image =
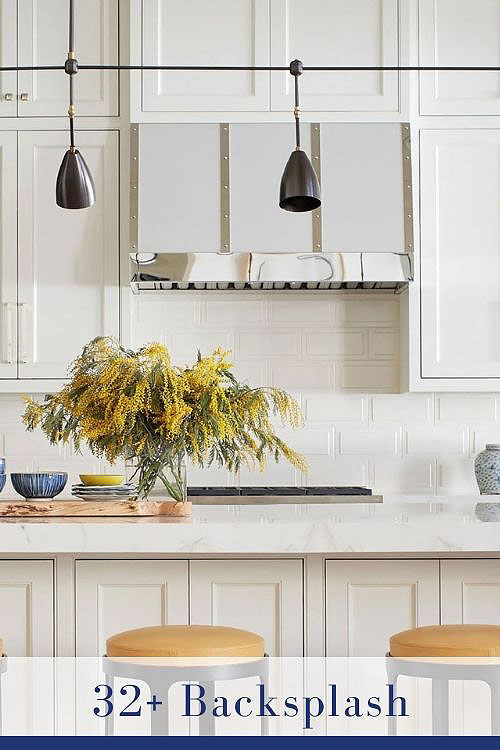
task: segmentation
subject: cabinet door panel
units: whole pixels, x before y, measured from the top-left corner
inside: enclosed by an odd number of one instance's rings
[[[500,27],[500,0],[420,0],[419,13],[420,66],[468,66],[475,67],[500,65],[500,48],[498,31]],[[500,71],[451,71],[425,72],[419,73],[421,97],[420,106],[422,114],[500,114]]]
[[[76,656],[96,656],[105,653],[106,639],[115,633],[134,628],[166,624],[186,624],[188,620],[188,591],[187,562],[168,560],[79,560],[76,565]]]
[[[300,58],[306,66],[398,66],[398,0],[309,0],[305,3],[300,0],[271,0],[271,53],[273,65],[287,66],[292,59]],[[304,74],[300,80],[302,109],[312,111],[398,111],[399,104],[397,72],[360,71],[324,72],[311,71]],[[290,110],[293,106],[293,79],[288,72],[273,72],[271,79],[271,110]]]
[[[43,65],[58,65],[64,62],[68,46],[68,0],[18,0],[18,53],[20,66]],[[114,64],[118,58],[118,0],[75,0],[75,50],[77,58],[81,63]],[[27,93],[27,101],[19,99],[18,110],[20,116],[63,116],[67,114],[68,102],[68,76],[62,71],[20,71],[19,76],[19,94]],[[75,100],[78,115],[118,115],[118,75],[116,71],[81,71],[75,78]]]
[[[213,0],[209,3],[199,0],[184,2],[177,0],[142,0],[142,51],[143,65],[213,65],[256,66],[269,64],[269,0]],[[265,110],[269,108],[268,72],[236,71],[211,72],[181,71],[146,71],[142,73],[143,111],[212,111]]]
[[[23,219],[19,223],[19,377],[24,378],[66,378],[68,364],[88,341],[99,335],[119,335],[119,295],[118,272],[119,255],[118,198],[118,136],[116,132],[78,131],[78,144],[91,170],[96,186],[96,204],[90,208],[77,211],[61,209],[55,204],[55,184],[60,162],[67,147],[67,133],[63,132],[24,132],[19,134],[19,212]]]
[[[17,298],[17,199],[16,195],[17,175],[17,134],[13,132],[1,132],[0,137],[0,319],[0,378],[15,378],[17,374],[17,324],[16,320]]]
[[[16,36],[17,20],[17,0],[3,0],[0,4],[0,66],[17,66],[17,40]],[[11,116],[16,116],[17,112],[17,72],[13,71],[0,72],[0,117]]]
[[[498,281],[500,274],[500,224],[498,214],[498,197],[500,193],[500,130],[474,130],[421,131],[421,302],[422,350],[421,357],[422,377],[489,378],[500,376],[500,292]]]
[[[48,560],[1,560],[0,565],[0,636],[3,641],[5,654],[12,657],[31,656],[53,656],[53,562]]]
[[[441,560],[441,610],[442,624],[483,624],[500,625],[500,560],[469,560]],[[472,735],[490,733],[489,689],[484,682],[468,681],[464,683],[451,682],[451,694],[450,733]]]
[[[264,637],[266,652],[271,656],[298,656],[303,654],[302,562],[297,560],[226,560],[210,561],[191,561],[190,592],[191,622],[195,624],[210,624],[236,627],[256,632]]]
[[[337,561],[329,560],[326,569],[327,656],[383,656],[388,650],[390,636],[402,630],[423,625],[437,624],[439,620],[439,565],[437,561]]]

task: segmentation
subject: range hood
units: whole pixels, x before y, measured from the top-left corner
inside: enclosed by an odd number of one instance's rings
[[[135,253],[130,255],[131,277],[131,286],[134,292],[173,290],[246,290],[326,289],[335,290],[372,290],[376,289],[400,291],[404,289],[411,278],[410,256],[393,253],[253,253],[182,253],[160,252],[156,253]]]
[[[412,279],[413,233],[410,128],[406,123],[313,123],[304,127],[303,142],[321,183],[322,208],[296,215],[279,209],[277,197],[281,170],[289,155],[290,125],[277,123],[170,123],[133,125],[131,129],[131,163],[130,284],[135,293],[175,290],[387,290],[402,291]]]

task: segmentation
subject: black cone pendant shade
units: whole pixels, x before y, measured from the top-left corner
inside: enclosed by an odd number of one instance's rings
[[[95,202],[95,186],[89,169],[81,153],[75,148],[74,135],[74,122],[75,110],[73,98],[73,79],[78,70],[78,63],[75,57],[74,48],[74,0],[69,0],[69,51],[65,66],[65,71],[69,76],[69,107],[68,112],[70,128],[70,147],[65,153],[57,176],[56,187],[56,204],[65,209],[81,209],[91,207]]]
[[[294,76],[295,92],[295,103],[294,112],[296,131],[296,149],[291,155],[286,165],[281,179],[279,205],[284,210],[295,212],[311,211],[321,206],[320,189],[318,179],[309,159],[300,146],[299,97],[298,86],[298,76],[302,74],[303,68],[302,61],[295,60],[290,63],[290,73]]]
[[[95,202],[95,188],[93,180],[88,167],[81,153],[76,149],[70,148],[65,154],[58,173],[56,185],[56,202],[58,206],[67,209],[80,209],[92,206]]]
[[[294,212],[312,211],[321,205],[319,182],[309,159],[303,150],[297,149],[291,155],[285,167],[281,181],[279,206],[283,209]]]

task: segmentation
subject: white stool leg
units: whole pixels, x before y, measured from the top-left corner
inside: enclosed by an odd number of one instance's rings
[[[169,690],[173,683],[165,681],[158,680],[158,682],[148,681],[150,689],[151,696],[155,695],[162,700],[162,705],[157,708],[155,712],[151,706],[151,736],[169,736],[169,719],[168,715],[169,699]]]
[[[496,680],[490,680],[489,683],[491,694],[491,735],[496,736],[500,736],[500,678]]]
[[[113,704],[113,711],[109,715],[105,717],[105,736],[114,736],[114,702]],[[109,675],[104,675],[104,684],[114,688],[114,678]]]
[[[394,688],[394,697],[397,697],[397,687],[398,675],[397,671],[393,669],[390,660],[391,657],[386,657],[386,668],[387,674],[388,684],[392,684]],[[397,715],[393,716],[388,716],[388,736],[397,736]]]
[[[200,683],[205,691],[203,698],[206,706],[206,710],[204,714],[199,717],[199,736],[213,736],[216,734],[215,729],[215,718],[212,713],[212,711],[215,695],[215,683],[207,681],[207,682]]]
[[[441,736],[449,734],[449,692],[447,679],[438,678],[432,677],[432,719],[433,735]]]

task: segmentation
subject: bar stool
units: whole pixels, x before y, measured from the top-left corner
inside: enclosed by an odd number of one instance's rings
[[[268,685],[268,660],[264,652],[264,641],[262,637],[249,631],[228,627],[205,625],[168,625],[142,628],[126,631],[112,636],[107,641],[103,667],[106,677],[106,684],[112,686],[114,677],[138,679],[147,683],[152,695],[156,694],[162,697],[164,711],[151,711],[151,735],[168,735],[168,691],[171,686],[179,682],[198,682],[204,689],[207,712],[199,718],[199,734],[215,735],[215,719],[211,713],[216,681],[258,677],[261,684]],[[106,719],[106,735],[114,735],[113,712]],[[268,734],[267,721],[261,717],[261,734]]]
[[[390,637],[390,651],[385,657],[389,684],[393,684],[395,693],[399,675],[428,678],[432,679],[432,719],[433,735],[449,735],[449,680],[478,680],[489,684],[491,695],[491,735],[500,735],[500,626],[492,625],[469,625],[457,624],[420,627],[400,632]],[[389,735],[397,735],[397,726],[396,717],[389,717]]]

